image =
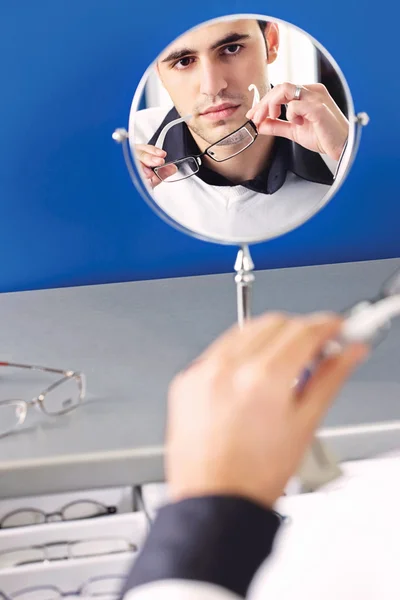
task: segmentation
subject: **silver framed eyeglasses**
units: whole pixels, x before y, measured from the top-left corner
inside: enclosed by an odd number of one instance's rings
[[[48,522],[71,521],[93,518],[116,514],[117,506],[107,506],[94,500],[77,500],[67,504],[57,511],[50,512],[46,512],[37,508],[25,507],[9,512],[0,518],[0,529],[7,529],[15,527],[21,527],[44,524]]]
[[[376,349],[386,338],[391,329],[392,319],[400,314],[400,269],[397,269],[390,277],[383,282],[378,292],[374,297],[357,302],[350,307],[341,312],[347,319],[359,312],[361,313],[367,309],[371,309],[377,313],[381,313],[379,320],[381,324],[373,329],[368,341],[371,348]]]
[[[161,166],[157,167],[151,167],[153,171],[162,182],[170,183],[186,179],[196,174],[199,170],[202,163],[202,157],[207,156],[217,162],[223,162],[232,158],[245,150],[254,143],[258,135],[257,127],[250,119],[242,126],[205,149],[202,153],[190,156],[174,161],[168,162]],[[155,146],[162,149],[166,135],[171,128],[181,122],[188,120],[190,116],[177,119],[167,124],[160,133]]]
[[[257,127],[250,119],[246,123],[236,130],[225,136],[205,149],[205,151],[197,155],[190,156],[174,161],[169,162],[159,167],[152,167],[153,171],[162,182],[170,183],[186,179],[196,174],[202,164],[201,160],[203,156],[207,156],[216,162],[223,162],[232,158],[245,150],[254,143],[258,135]],[[170,129],[179,123],[190,120],[192,115],[187,116],[177,119],[167,124],[161,132],[156,142],[155,146],[162,149],[166,135]],[[254,107],[260,100],[260,96],[257,88],[253,83],[247,88],[254,93],[252,106]]]
[[[0,552],[0,569],[11,568],[33,564],[53,561],[83,558],[129,552],[136,552],[138,547],[125,538],[109,537],[84,540],[68,541],[56,541],[41,545],[37,545],[15,548],[10,548]]]
[[[120,596],[126,577],[117,575],[92,577],[76,590],[68,591],[63,591],[56,586],[48,585],[29,587],[13,592],[7,596],[4,592],[0,592],[0,598],[4,597],[7,600],[60,600],[67,597],[74,597],[86,599],[89,598],[99,598],[102,600],[117,600]]]
[[[190,156],[169,162],[159,167],[152,167],[153,171],[160,181],[170,183],[182,180],[195,175],[200,169],[202,157],[206,155],[216,162],[223,162],[232,158],[245,150],[253,144],[258,135],[257,127],[250,119],[239,128],[208,147],[205,151],[197,155]],[[132,180],[135,185],[140,187],[139,181],[135,173],[134,162],[131,161],[128,142],[129,138],[129,134],[127,130],[123,128],[117,128],[112,135],[113,139],[122,146],[124,158],[128,171]],[[162,149],[167,132],[177,124],[192,118],[192,115],[187,115],[169,123],[164,127],[159,136],[155,146]],[[253,99],[252,108],[260,102],[260,94],[255,84],[250,84],[247,89],[253,92]]]
[[[78,407],[85,397],[86,389],[86,382],[85,375],[81,372],[68,370],[68,371],[46,367],[33,365],[4,362],[0,362],[0,367],[9,367],[17,369],[28,369],[50,373],[59,374],[61,377],[45,389],[37,396],[29,400],[23,399],[8,399],[0,400],[0,438],[4,437],[12,433],[24,423],[29,408],[34,406],[48,416],[59,416],[70,412]]]

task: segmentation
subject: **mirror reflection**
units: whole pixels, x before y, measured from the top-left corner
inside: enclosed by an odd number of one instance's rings
[[[154,202],[172,221],[200,237],[224,243],[252,243],[278,236],[302,224],[326,204],[338,188],[346,173],[352,150],[353,106],[346,82],[327,54],[305,33],[290,24],[241,16],[209,22],[187,32],[171,43],[157,58],[144,77],[132,103],[129,126],[129,144],[141,177]]]

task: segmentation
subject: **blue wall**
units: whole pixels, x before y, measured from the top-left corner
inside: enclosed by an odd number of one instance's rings
[[[400,79],[398,75],[398,28],[400,6],[392,0],[380,1],[381,21],[374,12],[360,8],[359,0],[336,0],[333,7],[320,0],[269,0],[203,0],[199,2],[139,2],[135,0],[0,0],[0,38],[1,76],[0,197],[1,203],[0,244],[1,252],[0,291],[5,291],[232,271],[236,250],[192,239],[171,228],[155,216],[133,188],[124,165],[120,149],[110,137],[114,127],[126,125],[133,92],[144,70],[162,48],[180,33],[199,22],[228,13],[249,11],[270,14],[297,24],[322,42],[339,62],[350,85],[357,110],[367,110],[372,120],[364,132],[356,162],[345,184],[334,201],[303,227],[281,238],[253,247],[257,268],[327,263],[399,256],[400,201],[397,194],[400,128],[397,106],[400,98]]]

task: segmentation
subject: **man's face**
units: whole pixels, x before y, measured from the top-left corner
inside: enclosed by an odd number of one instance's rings
[[[267,60],[266,40],[256,20],[245,20],[221,22],[203,27],[182,36],[162,53],[157,63],[158,73],[180,116],[191,114],[193,118],[187,123],[192,132],[205,142],[204,146],[214,143],[243,125],[247,120],[245,116],[252,105],[254,92],[247,89],[251,83],[256,85],[262,98],[267,92],[269,88],[267,70],[267,62],[272,62],[271,57]]]

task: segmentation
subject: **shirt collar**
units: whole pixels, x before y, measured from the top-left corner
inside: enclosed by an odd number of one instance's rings
[[[259,193],[272,194],[279,190],[285,182],[288,170],[301,178],[315,183],[332,185],[334,179],[330,170],[319,154],[309,150],[294,142],[285,138],[276,137],[272,150],[271,159],[263,171],[252,180],[241,182],[240,185]],[[197,155],[201,153],[186,123],[182,122],[174,126],[168,133],[165,139],[163,148],[167,153],[168,161],[175,161],[191,155]],[[237,185],[227,178],[202,163],[196,176],[206,183],[216,186],[230,186]],[[154,145],[161,131],[165,125],[180,117],[174,106],[167,114],[163,121],[147,144]],[[286,119],[286,111],[283,107],[280,118]]]

